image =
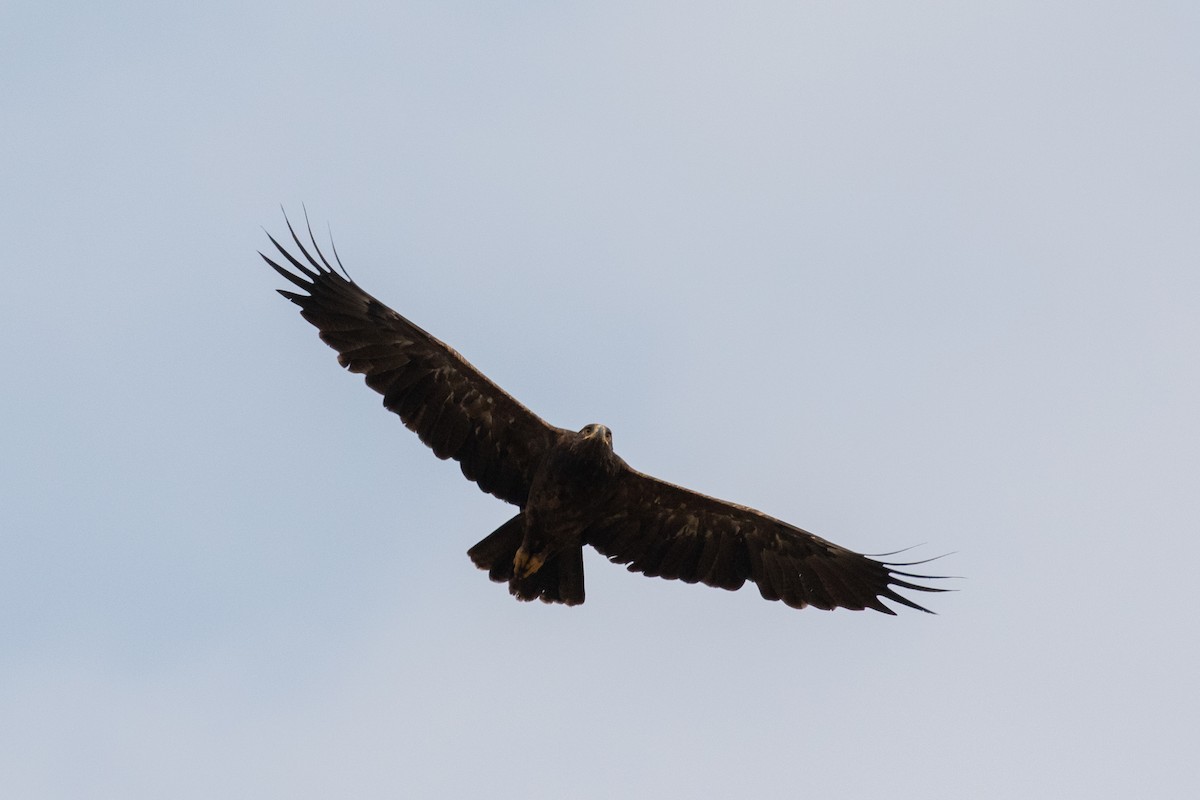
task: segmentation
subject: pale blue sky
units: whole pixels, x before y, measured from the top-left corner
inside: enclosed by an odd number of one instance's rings
[[[207,3],[15,3],[0,8],[0,239],[6,248],[0,336],[0,782],[7,798],[548,798],[792,796],[955,798],[1186,796],[1200,785],[1194,569],[1200,501],[1200,8],[1193,3]],[[588,553],[588,604],[575,609],[518,604],[470,564],[464,551],[511,514],[425,450],[272,290],[284,284],[254,254],[303,202],[362,286],[446,341],[555,425],[609,424],[619,453],[641,470],[762,509],[860,551],[956,552],[937,567],[964,576],[958,593],[928,598],[939,615],[794,611],[757,596],[641,578]]]

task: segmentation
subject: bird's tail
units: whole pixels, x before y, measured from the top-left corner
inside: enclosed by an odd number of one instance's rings
[[[491,581],[509,583],[510,593],[521,600],[540,599],[545,602],[577,605],[584,601],[584,572],[581,546],[570,547],[549,556],[536,571],[518,579],[513,565],[524,538],[524,522],[522,514],[518,514],[467,551],[475,566],[488,571]]]

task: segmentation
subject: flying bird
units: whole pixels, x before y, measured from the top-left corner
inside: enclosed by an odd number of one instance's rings
[[[763,597],[795,607],[866,609],[895,614],[884,600],[929,612],[896,589],[924,592],[946,591],[913,581],[938,578],[899,570],[922,562],[892,563],[859,554],[755,509],[707,496],[634,470],[614,452],[611,430],[593,422],[576,432],[551,425],[509,395],[454,350],[360,288],[347,274],[334,247],[335,270],[307,230],[312,254],[287,221],[299,258],[267,234],[286,266],[260,252],[267,264],[305,293],[279,290],[319,332],[320,338],[337,351],[340,365],[364,376],[367,385],[383,396],[383,404],[442,459],[455,458],[465,476],[483,491],[517,507],[518,513],[467,551],[472,561],[519,599],[576,605],[585,601],[583,547],[588,544],[611,561],[646,575],[735,590],[752,580]]]

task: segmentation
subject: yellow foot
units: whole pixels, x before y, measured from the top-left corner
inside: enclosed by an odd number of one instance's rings
[[[537,572],[543,565],[545,560],[544,556],[538,555],[530,555],[522,546],[517,552],[514,557],[514,576],[518,579],[522,579]]]

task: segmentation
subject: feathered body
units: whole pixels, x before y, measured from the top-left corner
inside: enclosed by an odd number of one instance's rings
[[[523,600],[540,599],[572,605],[584,602],[582,549],[589,524],[603,516],[617,495],[621,471],[629,467],[612,451],[610,431],[602,425],[589,425],[578,433],[564,432],[557,443],[549,449],[534,474],[527,503],[522,512],[469,551],[469,555],[477,566],[488,571],[493,580],[509,582],[513,594]]]

